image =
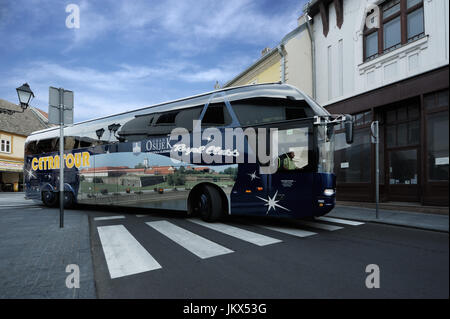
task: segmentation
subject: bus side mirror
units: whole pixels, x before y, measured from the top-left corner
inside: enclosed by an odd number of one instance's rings
[[[352,144],[353,142],[353,120],[351,115],[346,115],[344,125],[345,129],[346,143],[348,144]]]

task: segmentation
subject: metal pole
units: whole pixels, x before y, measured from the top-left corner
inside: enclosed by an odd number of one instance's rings
[[[59,88],[59,105],[60,127],[60,141],[59,145],[60,149],[60,184],[59,188],[60,208],[60,228],[64,228],[64,134],[63,127],[64,117],[63,119],[64,107],[63,103],[64,95],[64,89]]]
[[[375,178],[376,188],[376,219],[380,218],[379,217],[379,123],[380,122],[376,121],[374,122],[375,126],[375,163],[376,167],[375,170],[376,174]]]

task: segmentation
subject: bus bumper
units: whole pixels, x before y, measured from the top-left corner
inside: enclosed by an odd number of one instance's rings
[[[335,196],[331,196],[333,197],[319,197],[314,204],[314,216],[322,216],[328,213],[334,208],[336,203],[336,199]]]

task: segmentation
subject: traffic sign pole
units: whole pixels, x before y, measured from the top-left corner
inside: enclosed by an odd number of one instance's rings
[[[376,190],[375,188],[376,212],[376,219],[380,218],[379,217],[379,123],[378,121],[374,121],[371,125],[372,141],[375,145],[375,182]]]
[[[65,90],[62,88],[49,87],[49,110],[48,115],[49,123],[57,125],[59,124],[60,128],[59,151],[60,160],[59,189],[60,215],[60,228],[64,228],[64,200],[65,196],[64,191],[64,166],[65,161],[64,156],[64,125],[68,125],[73,124],[73,117],[74,95],[73,91]]]
[[[64,89],[59,88],[59,104],[60,126],[59,152],[60,154],[60,183],[59,188],[60,210],[60,228],[64,228],[64,126],[63,128],[64,122]]]

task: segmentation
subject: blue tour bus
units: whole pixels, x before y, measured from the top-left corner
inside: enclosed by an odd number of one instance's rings
[[[78,123],[64,128],[65,167],[64,174],[64,206],[69,207],[75,204],[109,205],[155,209],[184,210],[191,214],[197,214],[207,221],[215,221],[225,214],[288,217],[292,218],[320,216],[329,212],[335,205],[336,178],[333,172],[335,125],[344,128],[347,143],[352,143],[353,123],[349,115],[331,115],[314,101],[294,87],[286,84],[272,83],[229,88],[119,114]],[[59,128],[55,127],[33,133],[25,140],[24,183],[27,197],[51,207],[59,204]]]

